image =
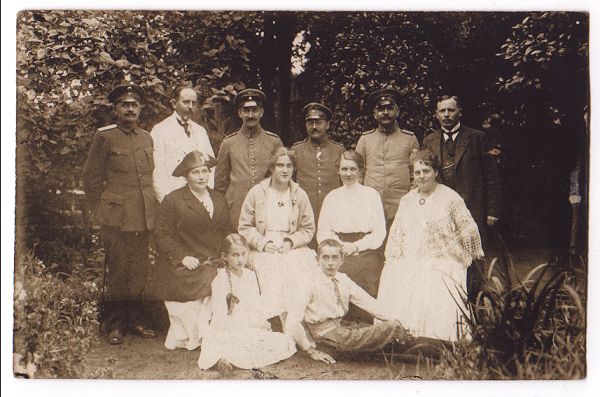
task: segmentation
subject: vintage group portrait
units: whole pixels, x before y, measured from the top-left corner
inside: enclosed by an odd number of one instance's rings
[[[16,181],[12,373],[16,379],[224,380],[551,380],[576,381],[588,378],[587,341],[590,156],[590,13],[585,11],[300,11],[23,9],[16,12]]]

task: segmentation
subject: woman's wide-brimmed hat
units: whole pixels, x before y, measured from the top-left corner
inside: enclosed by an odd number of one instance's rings
[[[183,159],[177,166],[171,175],[177,177],[182,176],[186,176],[190,170],[198,167],[205,166],[209,168],[209,169],[215,166],[217,162],[215,158],[207,154],[201,152],[197,150],[194,150],[186,155]]]

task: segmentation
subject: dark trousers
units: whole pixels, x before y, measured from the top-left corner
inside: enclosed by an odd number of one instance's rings
[[[142,300],[147,278],[149,266],[149,232],[125,232],[112,228],[104,227],[101,232],[105,251],[106,279],[104,301],[104,322],[107,330],[120,329],[128,329],[144,322],[144,317]]]

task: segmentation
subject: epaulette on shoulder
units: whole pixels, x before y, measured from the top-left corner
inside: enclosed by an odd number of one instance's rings
[[[345,146],[342,144],[333,140],[330,140],[332,143],[341,147],[344,149],[345,149]]]
[[[364,131],[361,135],[367,135],[372,133],[375,132],[375,129],[371,129],[373,130]]]
[[[113,124],[109,125],[106,126],[102,127],[101,127],[96,130],[100,131],[104,131],[118,127],[117,126],[117,124]]]
[[[150,134],[150,132],[138,127],[135,128],[140,132],[148,134]]]
[[[413,136],[416,135],[412,132],[407,130],[401,129],[400,131],[405,134]]]
[[[264,130],[266,131],[264,132],[268,135],[278,138],[280,138],[279,135],[276,134],[272,132]]]
[[[307,142],[307,139],[306,139],[299,141],[293,144],[292,147],[295,147],[296,146]]]
[[[223,140],[230,138],[236,135],[237,133],[237,131],[233,132],[223,138]]]

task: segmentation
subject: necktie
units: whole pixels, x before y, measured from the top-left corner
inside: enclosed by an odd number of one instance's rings
[[[342,309],[343,309],[344,313],[346,313],[348,309],[346,307],[343,302],[339,288],[339,281],[334,277],[331,278],[331,279],[333,283],[336,296],[337,302]]]
[[[446,138],[449,142],[450,143],[454,143],[457,131],[453,132],[444,132],[444,134]]]
[[[189,122],[185,122],[178,119],[177,120],[179,123],[184,129],[184,131],[189,138],[190,136]]]

